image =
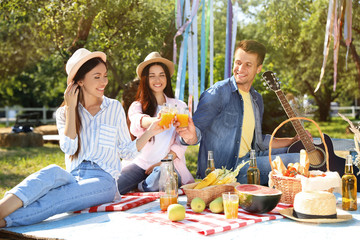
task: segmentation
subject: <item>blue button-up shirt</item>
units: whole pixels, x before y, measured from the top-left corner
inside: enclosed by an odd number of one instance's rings
[[[241,94],[239,94],[237,85],[234,77],[218,82],[202,93],[195,113],[193,119],[196,127],[200,129],[201,133],[201,137],[198,160],[197,176],[202,178],[205,177],[205,170],[207,167],[207,155],[209,150],[213,150],[215,162],[215,167],[220,169],[223,165],[228,169],[234,168],[238,160],[239,146],[240,146],[244,109],[244,104]],[[270,140],[271,135],[262,135],[262,131],[261,126],[264,108],[263,101],[261,95],[252,87],[250,90],[251,97],[255,118],[255,128],[252,146],[256,151],[262,151],[266,150]]]

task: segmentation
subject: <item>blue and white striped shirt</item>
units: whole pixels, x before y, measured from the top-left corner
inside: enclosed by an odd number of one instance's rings
[[[136,140],[132,141],[131,140],[126,121],[125,112],[120,102],[116,100],[108,98],[104,96],[103,101],[100,107],[102,109],[93,117],[79,102],[79,112],[81,120],[81,128],[80,132],[81,142],[81,148],[77,159],[70,160],[70,156],[74,154],[78,147],[78,137],[71,139],[64,135],[65,125],[65,106],[59,108],[56,113],[56,118],[57,126],[60,137],[60,148],[65,154],[66,171],[70,172],[76,168],[83,160],[85,160],[97,163],[102,169],[112,175],[115,179],[120,175],[121,167],[121,159],[133,159],[138,153],[136,146]]]

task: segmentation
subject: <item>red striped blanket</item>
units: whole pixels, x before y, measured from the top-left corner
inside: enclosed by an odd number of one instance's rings
[[[249,213],[240,208],[238,214],[238,219],[225,219],[224,214],[215,214],[211,213],[208,209],[201,213],[196,213],[192,211],[188,206],[186,209],[186,216],[184,220],[177,222],[173,222],[167,219],[167,213],[162,211],[150,212],[138,214],[128,217],[132,219],[142,220],[163,225],[168,225],[177,228],[192,232],[196,232],[203,235],[209,235],[226,231],[250,225],[255,223],[278,219],[282,219],[284,217],[279,214],[278,210],[290,207],[288,206],[290,205],[278,204],[276,208],[272,211],[268,213],[264,214],[255,214]]]
[[[73,212],[76,213],[89,213],[93,212],[114,211],[124,211],[132,208],[137,207],[142,205],[153,201],[159,198],[159,192],[136,192],[132,193],[128,193],[122,196],[120,200],[95,206],[78,211]],[[184,193],[180,188],[179,193],[179,195],[183,195]]]

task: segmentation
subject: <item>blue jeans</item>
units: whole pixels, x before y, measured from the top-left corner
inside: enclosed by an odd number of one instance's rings
[[[256,153],[257,168],[258,166],[260,173],[260,184],[263,185],[267,186],[268,184],[268,174],[270,173],[271,169],[270,163],[269,160],[269,151],[268,150],[264,151],[261,151]],[[300,153],[287,153],[287,148],[280,148],[276,149],[272,149],[272,153],[271,157],[273,161],[277,155],[278,156],[282,159],[282,160],[285,166],[287,167],[288,163],[292,163],[299,162],[300,157]],[[237,176],[237,181],[242,184],[246,184],[247,182],[247,170],[250,164],[246,164],[240,171],[238,177]],[[238,159],[236,166],[242,162],[243,160],[245,161],[249,160],[249,157],[250,153],[248,153],[243,157]]]
[[[75,211],[101,204],[113,201],[117,190],[114,178],[108,173],[102,170],[96,163],[92,163],[88,161],[83,161],[79,166],[70,173],[56,165],[50,165],[29,176],[8,192],[5,194],[12,193],[22,200],[23,206],[5,218],[7,228],[13,226],[28,225],[40,222],[53,215],[70,211]]]
[[[155,167],[150,175],[145,175],[145,170],[141,168],[135,164],[130,164],[123,168],[120,176],[117,180],[119,193],[121,194],[125,194],[130,191],[139,187],[139,190],[147,192],[155,192],[159,191],[159,181],[161,170],[160,166]],[[178,177],[179,187],[181,186],[181,179],[179,174],[177,173]]]

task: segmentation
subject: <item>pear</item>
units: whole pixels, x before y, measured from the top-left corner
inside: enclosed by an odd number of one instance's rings
[[[199,213],[203,212],[206,206],[205,202],[204,201],[204,200],[199,197],[195,197],[197,198],[192,199],[191,204],[191,208],[194,212]]]
[[[209,207],[211,211],[211,212],[216,213],[222,213],[224,210],[223,201],[222,197],[219,197],[215,199],[209,204]]]
[[[184,219],[185,217],[185,207],[183,205],[179,204],[172,204],[168,206],[167,211],[168,215],[168,219],[172,221],[180,221]]]

